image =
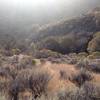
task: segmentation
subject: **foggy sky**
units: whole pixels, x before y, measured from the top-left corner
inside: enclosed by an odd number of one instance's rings
[[[96,7],[96,6],[100,6],[100,0],[0,0],[0,32],[8,29],[8,32],[10,32],[14,30],[19,31],[21,29],[26,29],[26,27],[30,27],[34,24],[41,24],[52,23],[52,22],[60,20],[66,18],[71,18],[75,16],[78,16],[85,13],[90,10]]]
[[[36,17],[37,19],[40,18],[40,17],[45,19],[45,17],[54,18],[56,17],[61,18],[69,16],[75,16],[77,14],[86,12],[89,9],[94,8],[94,7],[99,5],[100,4],[100,0],[0,0],[0,18],[3,14],[3,17],[10,17],[12,18],[13,16],[20,17],[31,17],[35,18]]]
[[[0,0],[0,17],[4,17],[6,19],[8,17],[12,19],[12,21],[14,17],[15,17],[20,20],[23,20],[19,18],[26,18],[24,19],[28,18],[28,19],[32,18],[36,20],[37,18],[38,22],[40,18],[40,21],[46,19],[49,21],[49,20],[57,18],[57,19],[71,16],[76,16],[77,14],[80,15],[78,14],[83,13],[87,11],[88,11],[88,10],[100,5],[100,0]]]

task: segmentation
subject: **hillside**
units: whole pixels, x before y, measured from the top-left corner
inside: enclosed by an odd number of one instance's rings
[[[39,32],[38,34],[40,34],[36,37],[44,38],[48,36],[53,36],[51,35],[55,36],[58,35],[56,36],[61,35],[66,35],[71,33],[75,34],[73,33],[86,32],[93,32],[100,31],[100,8],[98,8],[100,7],[96,8],[92,11],[89,13],[85,15],[83,15],[80,17],[75,18],[68,20],[60,21],[56,23],[49,25],[51,24],[46,25],[42,27],[40,27]]]
[[[33,33],[31,34],[27,35],[21,34],[18,36],[15,34],[8,34],[0,32],[0,100],[100,100],[100,8],[98,7],[91,11],[86,14],[86,15],[71,19],[57,22],[55,24],[51,24],[44,26],[40,27],[38,26],[34,27]],[[35,31],[36,34],[34,34]]]
[[[50,23],[54,23],[52,22],[57,21],[63,18],[71,18],[75,16],[80,16],[78,15],[83,14],[92,9],[100,5],[100,1],[98,0],[82,0],[80,3],[80,0],[71,0],[76,3],[73,4],[75,5],[67,3],[69,1],[63,0],[59,1],[57,0],[57,4],[52,4],[46,5],[46,7],[49,6],[49,9],[45,9],[44,5],[41,9],[41,7],[34,8],[36,7],[32,0],[28,0],[28,4],[26,0],[15,0],[17,1],[9,0],[0,0],[0,32],[3,31],[1,32],[8,34],[6,33],[13,34],[27,34],[31,33],[30,29],[33,29],[33,25],[37,24],[42,25]],[[36,1],[38,0],[33,0]],[[50,10],[51,8],[51,12]],[[74,12],[73,10],[74,8]],[[58,4],[60,5],[57,5]],[[39,13],[40,12],[42,13]]]
[[[65,53],[74,52],[78,52],[87,51],[88,43],[92,40],[93,36],[95,33],[100,31],[100,8],[98,7],[93,10],[89,12],[85,15],[83,15],[79,17],[68,20],[60,21],[53,24],[50,24],[40,27],[36,35],[32,37],[31,37],[33,41],[37,42],[40,41],[40,43],[39,47],[44,48],[50,49],[55,51],[60,50],[57,52]],[[72,45],[73,50],[71,51],[69,47],[70,46]],[[69,48],[68,52],[66,49],[68,49]],[[63,45],[64,43],[64,47],[62,47]],[[69,45],[68,43],[69,41]],[[77,41],[74,41],[75,40]],[[50,41],[52,42],[49,42]]]
[[[10,52],[11,55],[11,49],[19,49],[21,53],[22,52],[28,52],[26,53],[34,52],[33,48],[34,49],[39,50],[44,49],[48,49],[64,54],[71,53],[76,52],[74,53],[85,52],[96,51],[100,51],[99,46],[98,46],[100,42],[99,41],[100,22],[100,8],[98,7],[90,11],[86,14],[79,17],[74,18],[72,19],[59,21],[54,23],[41,26],[36,25],[35,27],[34,25],[33,33],[26,34],[26,35],[22,33],[23,34],[9,34],[9,31],[7,35],[6,33],[4,34],[1,30],[0,35],[0,48],[3,49],[1,48],[5,49],[6,52],[7,48]],[[93,35],[98,34],[97,39],[95,36]],[[91,43],[92,45],[92,46],[90,45]],[[95,39],[93,38],[95,37]],[[4,53],[4,50],[3,51]]]

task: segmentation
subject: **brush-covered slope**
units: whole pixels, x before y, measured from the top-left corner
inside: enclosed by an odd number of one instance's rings
[[[100,8],[98,7],[93,10],[89,12],[85,15],[83,15],[79,17],[68,20],[56,22],[56,23],[43,26],[39,28],[37,35],[33,37],[33,40],[39,41],[40,42],[39,45],[40,48],[44,48],[49,49],[63,53],[76,52],[80,52],[87,51],[87,49],[89,41],[91,41],[93,37],[93,33],[94,34],[99,31],[100,31]]]
[[[56,35],[56,36],[61,35],[65,35],[71,33],[75,33],[82,32],[80,33],[85,32],[93,32],[100,31],[100,8],[98,8],[100,7],[96,8],[92,11],[88,13],[85,15],[83,15],[77,18],[75,18],[68,20],[60,21],[53,24],[46,25],[42,27],[40,27],[38,34],[39,34],[38,37],[39,39],[39,37],[42,38],[49,36]]]

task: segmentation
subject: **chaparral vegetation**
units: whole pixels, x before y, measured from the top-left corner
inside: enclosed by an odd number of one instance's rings
[[[23,35],[23,38],[21,38],[12,34],[5,34],[0,31],[0,100],[100,100],[100,7],[96,7],[93,11],[89,12],[85,15],[68,20],[64,20],[56,23],[42,26],[36,26],[34,30],[36,33],[36,35],[32,35],[32,34],[28,37]]]

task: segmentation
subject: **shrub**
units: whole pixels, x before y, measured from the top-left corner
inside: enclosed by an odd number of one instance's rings
[[[95,84],[94,84],[87,82],[78,90],[76,97],[76,100],[99,100],[100,98],[100,87]]]
[[[100,44],[99,46],[100,42],[100,32],[96,33],[93,37],[93,39],[89,42],[88,49],[86,49],[90,52],[100,51]]]
[[[66,92],[59,93],[58,96],[59,99],[57,100],[75,100],[71,98],[73,98],[73,96],[72,92],[70,92],[64,91]]]
[[[58,96],[57,94],[58,97],[58,100],[75,100],[75,96],[78,95],[76,93],[78,89],[77,87],[71,90],[69,89],[60,90],[62,91],[58,92]]]
[[[34,59],[32,59],[32,65],[36,65],[36,60]]]
[[[70,62],[68,63],[72,64],[76,64],[77,62],[77,58],[71,58]]]
[[[9,74],[7,70],[3,68],[0,68],[0,92],[6,92],[7,89],[10,81],[12,80],[12,78]]]
[[[35,57],[38,58],[45,58],[52,57],[57,58],[61,57],[61,54],[47,49],[44,49],[40,50],[40,51],[36,53]]]
[[[55,38],[57,37],[46,37],[48,38],[44,38],[39,45],[40,50],[41,49],[45,49],[43,48],[57,52],[61,52],[61,49],[59,41]]]
[[[87,68],[89,64],[89,63],[88,59],[84,58],[86,59],[81,59],[77,62],[76,67],[79,68]]]
[[[21,51],[20,50],[16,48],[17,49],[12,49],[12,53],[13,55],[17,55],[20,54]]]
[[[97,52],[92,52],[88,57],[88,59],[99,59],[100,57],[100,52],[96,51]]]
[[[39,98],[37,99],[40,100],[58,100],[58,99],[57,95],[49,95],[47,96],[43,95]]]
[[[10,99],[17,100],[18,100],[18,94],[23,91],[25,91],[25,89],[29,89],[29,78],[31,74],[30,75],[31,71],[29,70],[24,70],[20,71],[15,79],[16,80],[12,80],[9,85],[8,92],[8,96],[9,94]]]
[[[50,79],[50,78],[49,74],[40,72],[37,72],[36,69],[33,73],[33,69],[26,69],[21,71],[20,71],[15,79],[16,80],[12,80],[9,85],[8,92],[9,98],[14,100],[18,100],[18,97],[19,93],[24,92],[22,91],[28,90],[28,89],[32,91],[33,98],[37,99],[36,98],[41,96],[42,95],[46,95],[47,91],[47,86]]]
[[[0,67],[2,65],[2,61],[0,57]]]
[[[18,96],[18,100],[33,100],[32,91],[30,89],[26,89],[23,91],[19,92]]]
[[[91,84],[93,83],[86,82],[82,87],[78,88],[77,88],[72,91],[67,90],[59,93],[58,96],[59,99],[57,100],[100,100],[100,86],[95,85],[97,84]]]
[[[0,33],[0,47],[1,47],[5,50],[9,51],[16,46],[16,40],[12,35],[8,34],[4,34]]]
[[[89,55],[85,52],[82,52],[77,54],[79,55],[77,56],[82,57],[87,57]]]
[[[98,57],[100,57],[100,52],[96,51],[97,52],[93,52],[92,55]]]
[[[65,72],[67,71],[61,70],[60,73],[60,78],[65,80],[69,79],[70,81],[71,77],[72,76],[70,76]]]
[[[36,99],[36,98],[41,96],[42,94],[46,94],[47,90],[46,92],[47,88],[47,86],[50,79],[50,76],[46,73],[41,73],[43,72],[37,73],[39,72],[35,73],[37,72],[33,73],[29,80],[29,84],[31,89],[32,89],[34,98]]]
[[[14,80],[17,75],[18,71],[15,67],[16,66],[12,67],[11,66],[12,65],[7,66],[3,69],[6,70],[7,74],[8,72],[10,76],[11,76]]]
[[[32,59],[32,69],[33,68],[33,66],[37,66],[41,65],[42,61],[41,59]],[[34,67],[35,69],[37,67]]]
[[[95,72],[100,73],[100,63],[98,62],[99,63],[95,62],[92,62],[90,65],[90,70],[94,71]]]
[[[23,55],[22,54],[22,59],[19,55],[18,58],[19,56],[18,61],[15,65],[14,63],[14,65],[17,70],[27,69],[28,68],[32,68],[33,66],[31,65],[33,65],[32,61],[32,57],[27,56]]]
[[[78,60],[77,54],[75,53],[71,53],[69,54],[70,60],[70,64],[76,64]]]
[[[89,72],[83,69],[77,74],[77,75],[73,77],[72,81],[76,83],[76,85],[81,86],[82,85],[87,81],[93,80],[92,79],[93,77],[92,76]]]
[[[8,95],[8,99],[14,100],[18,100],[18,96],[19,88],[19,82],[15,80],[14,80],[9,84]]]
[[[94,59],[95,57],[92,55],[90,55],[86,58],[90,59]]]

